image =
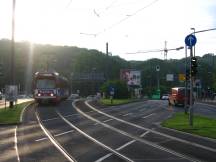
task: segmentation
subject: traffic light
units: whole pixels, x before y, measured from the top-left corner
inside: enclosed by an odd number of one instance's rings
[[[188,69],[186,69],[186,79],[187,81],[190,80],[190,70]]]
[[[192,77],[196,76],[197,72],[197,58],[196,57],[192,57],[191,60],[191,76],[194,76]]]

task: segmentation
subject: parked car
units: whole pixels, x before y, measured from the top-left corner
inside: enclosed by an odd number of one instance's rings
[[[0,100],[2,100],[3,96],[2,92],[0,90]]]
[[[86,99],[88,100],[92,100],[96,99],[96,95],[89,95],[89,97],[88,95]]]
[[[71,94],[69,97],[69,99],[78,99],[79,98],[79,94]]]
[[[163,100],[168,100],[169,98],[169,94],[163,94],[161,98]]]

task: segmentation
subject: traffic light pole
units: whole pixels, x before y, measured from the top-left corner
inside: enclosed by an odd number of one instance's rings
[[[187,109],[188,103],[186,99],[187,99],[187,94],[188,96],[187,91],[187,47],[185,44],[185,95],[184,106],[185,114],[187,114]]]
[[[192,67],[191,69],[192,65],[192,62],[190,61],[190,100],[189,115],[189,122],[190,126],[193,126],[193,94],[192,96],[193,90],[193,82],[192,71]],[[190,60],[192,59],[193,55],[193,48],[191,45],[190,50]]]

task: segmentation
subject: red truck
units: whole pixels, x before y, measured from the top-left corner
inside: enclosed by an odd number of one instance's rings
[[[169,96],[169,100],[168,98],[169,104],[177,106],[175,105],[184,105],[185,103],[185,99],[186,101],[186,103],[189,104],[190,100],[190,90],[187,90],[187,96],[189,97],[185,97],[185,87],[173,87],[175,88],[171,88],[171,94]],[[194,103],[194,98],[193,101]]]

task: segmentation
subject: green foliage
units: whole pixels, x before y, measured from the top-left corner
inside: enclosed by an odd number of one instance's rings
[[[101,99],[100,102],[105,105],[110,106],[119,105],[126,104],[132,102],[136,101],[133,99],[113,99],[113,103],[112,104],[110,99]]]
[[[28,102],[24,103],[14,106],[14,108],[9,108],[7,107],[6,109],[2,108],[4,109],[0,109],[0,123],[3,124],[16,124],[20,122],[20,116],[23,108],[29,104],[31,102]]]
[[[71,81],[72,74],[83,73],[92,73],[93,69],[97,73],[104,73],[106,80],[114,80],[119,79],[120,73],[120,69],[132,69],[141,70],[142,75],[141,78],[141,82],[143,90],[143,95],[151,96],[153,92],[157,89],[157,76],[155,68],[158,64],[161,68],[159,73],[161,93],[168,93],[171,87],[184,85],[184,83],[180,83],[177,79],[177,75],[180,73],[184,73],[185,59],[177,60],[168,60],[152,59],[145,61],[127,61],[117,56],[108,56],[100,51],[70,46],[57,46],[49,45],[31,44],[28,42],[17,42],[15,45],[15,83],[18,84],[22,92],[26,91],[31,92],[32,77],[35,72],[47,70],[54,70],[65,76]],[[207,54],[202,57],[198,57],[198,71],[197,78],[201,80],[202,84],[202,88],[206,89],[209,87],[216,90],[216,65],[216,57],[211,54]],[[10,64],[11,44],[11,40],[0,40],[0,64],[3,64],[2,68],[4,75],[0,79],[0,90],[7,84],[10,83]],[[94,93],[92,86],[95,86],[98,92],[100,85],[103,83],[97,83],[93,84],[93,81],[71,83],[72,88],[81,90],[81,94],[86,95]],[[174,74],[176,80],[173,82],[166,82],[166,74]],[[124,93],[127,97],[127,93]]]
[[[107,98],[110,94],[110,87],[113,87],[115,91],[114,98],[120,99],[129,98],[130,94],[130,91],[129,93],[128,88],[125,82],[124,81],[116,80],[110,80],[106,82],[101,86],[101,89],[100,87],[101,92],[104,92],[107,96]]]
[[[216,138],[216,120],[214,119],[209,118],[197,115],[194,115],[194,125],[192,128],[189,124],[189,120],[188,115],[187,115],[183,113],[176,113],[173,117],[163,122],[162,125],[166,127],[190,133],[195,134],[202,136],[213,138]]]

